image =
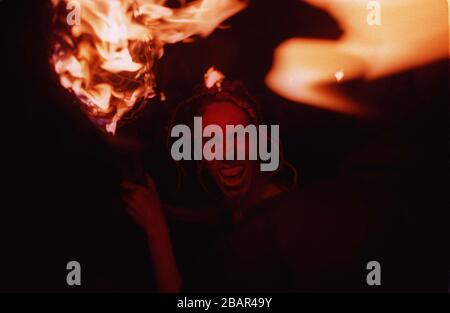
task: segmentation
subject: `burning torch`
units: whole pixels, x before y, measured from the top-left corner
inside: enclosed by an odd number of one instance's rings
[[[189,40],[194,36],[208,37],[224,20],[247,7],[247,1],[237,0],[214,0],[176,1],[178,5],[170,7],[165,0],[80,0],[76,1],[66,0],[51,0],[53,15],[52,32],[54,37],[50,59],[51,64],[61,85],[72,94],[86,115],[106,137],[108,142],[116,148],[124,175],[135,181],[144,182],[141,157],[142,147],[138,140],[117,135],[118,128],[135,118],[146,104],[157,95],[155,83],[154,65],[163,55],[165,45]]]

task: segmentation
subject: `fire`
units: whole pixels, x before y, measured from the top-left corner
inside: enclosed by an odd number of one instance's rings
[[[51,62],[62,86],[75,94],[90,118],[108,132],[114,134],[118,123],[127,113],[138,107],[141,101],[156,96],[153,68],[155,62],[162,57],[165,45],[189,40],[194,36],[208,36],[225,20],[246,7],[248,1],[238,0],[203,0],[189,1],[179,0],[177,8],[168,7],[165,0],[51,0],[55,13],[55,33],[56,37],[51,58]],[[67,17],[74,2],[79,4],[80,21],[78,25],[69,25]]]
[[[353,0],[305,0],[311,4],[326,11],[336,19],[343,30],[343,35],[339,40],[291,39],[283,43],[276,49],[273,66],[266,78],[266,83],[273,91],[290,100],[348,114],[367,114],[366,108],[359,103],[352,101],[336,88],[336,84],[357,79],[370,81],[399,72],[411,69],[443,59],[448,58],[448,8],[445,0],[401,0],[391,1],[385,0],[375,1]],[[379,25],[372,25],[367,21],[370,10],[369,3],[379,5],[380,21]]]
[[[222,83],[225,78],[224,74],[222,73],[218,70],[213,67],[210,67],[206,73],[204,75],[204,85],[208,88],[217,87],[220,91]]]

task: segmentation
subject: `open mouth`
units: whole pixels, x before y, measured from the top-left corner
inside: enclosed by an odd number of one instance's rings
[[[243,181],[245,170],[244,166],[232,166],[234,167],[230,167],[222,168],[220,171],[220,175],[225,186],[231,188],[235,188],[240,187],[240,186]]]

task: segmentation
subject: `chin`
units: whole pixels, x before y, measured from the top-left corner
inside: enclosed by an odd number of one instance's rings
[[[223,194],[224,194],[225,198],[232,200],[236,200],[244,198],[248,193],[249,189],[249,185],[248,181],[243,181],[241,185],[234,187],[227,186],[225,185],[221,185],[221,189]]]

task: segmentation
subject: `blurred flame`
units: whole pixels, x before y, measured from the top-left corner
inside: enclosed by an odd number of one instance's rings
[[[303,39],[291,39],[283,43],[276,49],[273,66],[266,78],[266,83],[273,91],[290,100],[348,114],[363,114],[367,113],[362,105],[351,100],[333,87],[338,83],[356,79],[372,80],[427,64],[442,59],[448,58],[449,45],[448,24],[448,8],[445,0],[383,0],[377,1],[355,0],[307,0],[305,1],[326,11],[336,19],[343,31],[343,36],[337,40]],[[379,2],[381,9],[381,25],[369,25],[366,18],[370,12],[368,2]]]
[[[209,36],[222,21],[246,7],[248,1],[236,0],[213,0],[177,1],[178,8],[169,8],[164,0],[51,0],[55,13],[55,28],[56,38],[51,61],[63,87],[73,92],[81,102],[87,113],[95,122],[109,132],[114,134],[119,120],[128,112],[132,110],[140,100],[155,96],[155,79],[152,70],[155,61],[163,55],[164,45],[188,40],[194,36]],[[68,9],[74,1],[80,6],[80,24],[71,26],[67,23]]]
[[[207,88],[211,88],[215,86],[220,90],[221,89],[221,85],[225,77],[223,73],[213,67],[210,67],[206,73],[204,75],[204,84]]]

